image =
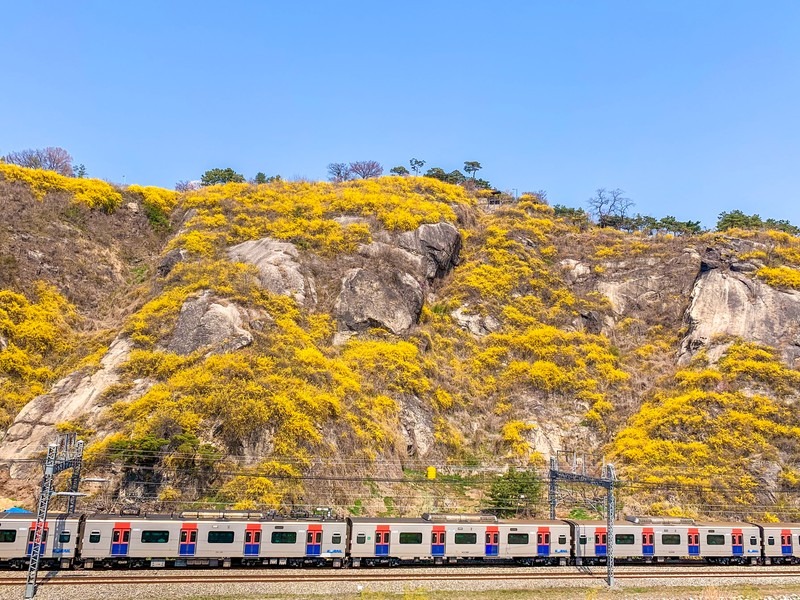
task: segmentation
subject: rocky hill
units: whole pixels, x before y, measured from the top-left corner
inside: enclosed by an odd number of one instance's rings
[[[793,405],[800,389],[800,240],[784,233],[740,231],[687,236],[629,234],[606,228],[580,231],[532,195],[495,207],[457,187],[424,177],[395,177],[340,183],[227,184],[181,194],[155,188],[113,186],[0,164],[0,419],[5,433],[0,447],[5,495],[30,498],[32,463],[57,431],[76,431],[88,444],[88,468],[112,479],[103,495],[157,503],[233,505],[243,508],[286,505],[374,503],[400,512],[427,507],[437,499],[417,488],[388,482],[426,464],[541,466],[556,449],[580,449],[613,458],[627,483],[627,505],[653,512],[680,513],[722,506],[721,512],[793,514],[800,477],[800,423]],[[345,478],[378,474],[385,484],[344,483]]]

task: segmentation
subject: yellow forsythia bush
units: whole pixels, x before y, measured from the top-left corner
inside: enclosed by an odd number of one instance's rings
[[[27,185],[36,197],[40,198],[49,192],[65,192],[73,196],[74,201],[79,204],[83,204],[91,208],[97,208],[110,212],[117,208],[122,202],[122,195],[110,184],[104,181],[96,179],[67,177],[51,171],[25,168],[10,164],[0,163],[0,176],[7,181],[18,181]]]

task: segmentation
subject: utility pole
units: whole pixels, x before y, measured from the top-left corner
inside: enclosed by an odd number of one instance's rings
[[[558,456],[551,456],[550,461],[549,499],[550,517],[553,521],[556,517],[557,495],[557,486],[559,480],[567,482],[580,483],[599,486],[607,490],[606,510],[607,514],[607,542],[606,547],[607,569],[607,582],[610,588],[614,586],[614,523],[616,514],[614,491],[614,482],[616,478],[615,470],[613,464],[606,464],[602,477],[593,477],[585,474],[585,457],[584,462],[584,472],[579,475],[574,467],[572,472],[560,471],[558,467]]]
[[[76,441],[76,435],[72,433],[60,435],[57,442],[48,446],[44,467],[44,472],[37,509],[37,516],[32,543],[24,599],[34,598],[37,588],[37,579],[42,550],[45,527],[50,500],[57,493],[53,491],[53,480],[55,475],[68,469],[74,469],[70,483],[70,491],[57,494],[68,496],[68,512],[74,512],[76,499],[79,494],[77,490],[79,484],[83,450],[83,441]],[[55,543],[54,535],[51,543]]]

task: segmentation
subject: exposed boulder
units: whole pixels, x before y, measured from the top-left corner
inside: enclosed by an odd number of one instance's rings
[[[165,254],[157,268],[157,272],[160,277],[165,277],[173,270],[176,265],[185,260],[187,254],[184,249],[174,249]]]
[[[80,419],[82,423],[91,424],[98,416],[103,407],[99,401],[104,391],[120,379],[116,368],[127,360],[133,345],[127,338],[117,337],[112,343],[101,361],[101,368],[90,375],[80,371],[73,373],[56,383],[48,393],[37,397],[24,406],[8,430],[0,448],[0,462],[7,460],[33,457],[39,455],[56,436],[55,426],[60,423]],[[13,478],[28,476],[27,465],[15,462],[10,464],[10,473]]]
[[[434,445],[434,428],[430,410],[425,410],[423,402],[417,396],[404,396],[399,399],[400,409],[399,419],[402,426],[401,434],[406,444],[408,456],[424,457]]]
[[[398,335],[408,332],[418,320],[423,305],[424,295],[422,288],[415,278],[406,272],[398,271],[379,273],[359,268],[350,270],[343,279],[340,293],[335,303],[334,312],[340,325],[340,329],[354,331],[362,331],[375,326],[383,327]]]
[[[694,286],[686,316],[688,332],[682,343],[679,358],[681,364],[688,362],[697,351],[704,348],[709,351],[709,357],[712,361],[718,359],[724,350],[725,338],[738,337],[748,341],[769,345],[780,349],[787,363],[793,366],[795,361],[800,358],[800,293],[793,291],[780,291],[746,274],[747,269],[742,267],[742,262],[719,248],[710,248],[704,253],[702,271]]]
[[[303,275],[301,264],[298,262],[299,252],[293,244],[276,240],[272,238],[263,238],[258,240],[250,240],[234,246],[228,249],[228,255],[231,260],[245,262],[256,266],[259,271],[261,284],[266,289],[276,294],[294,297],[299,303],[304,304],[309,297],[312,302],[316,302],[316,296],[312,280]]]
[[[566,279],[570,284],[584,283],[590,278],[592,272],[590,266],[575,259],[565,259],[559,263],[564,271]]]
[[[501,327],[501,323],[497,319],[490,315],[468,314],[468,307],[462,306],[450,313],[452,318],[463,328],[469,331],[476,336],[483,336],[496,331]]]
[[[361,245],[358,249],[358,254],[373,261],[381,261],[390,265],[391,267],[419,275],[420,280],[427,279],[428,265],[428,260],[420,254],[416,254],[385,242],[377,241],[369,244]]]
[[[457,228],[450,224],[442,222],[434,224],[424,224],[412,232],[406,232],[398,236],[398,245],[402,248],[420,255],[425,258],[425,277],[430,280],[443,277],[458,263],[460,251],[462,243],[461,236]]]
[[[167,345],[167,349],[178,354],[187,355],[199,349],[206,348],[211,353],[221,353],[234,351],[252,343],[253,338],[249,331],[242,328],[242,315],[235,304],[222,304],[220,300],[215,299],[210,291],[206,290],[200,296],[187,300],[182,307],[173,333]]]
[[[666,316],[672,314],[677,320],[685,309],[685,300],[690,292],[700,269],[700,255],[692,248],[687,248],[681,254],[668,258],[643,257],[617,262],[604,263],[605,275],[596,283],[596,289],[608,298],[615,313],[621,316],[637,316],[641,313]]]

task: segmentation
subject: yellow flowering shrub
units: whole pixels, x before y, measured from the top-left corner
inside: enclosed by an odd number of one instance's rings
[[[52,171],[25,168],[10,164],[0,162],[0,176],[7,181],[18,181],[28,186],[36,197],[40,198],[50,192],[64,192],[70,194],[76,203],[83,204],[91,208],[98,208],[112,213],[122,202],[122,195],[110,184],[104,181],[96,179],[66,177]]]
[[[625,476],[635,480],[662,486],[698,486],[684,490],[683,501],[707,502],[725,500],[733,504],[745,506],[754,503],[760,487],[761,459],[777,460],[780,455],[789,452],[788,461],[800,460],[800,421],[791,409],[772,397],[751,392],[752,381],[760,383],[766,393],[777,396],[800,391],[800,373],[781,364],[771,348],[737,341],[731,345],[716,367],[705,365],[702,360],[676,374],[677,389],[655,393],[630,419],[611,444],[612,455],[620,461]]]
[[[762,279],[770,286],[781,288],[800,289],[800,270],[785,266],[780,266],[776,267],[762,267],[756,271],[756,276]]]
[[[282,181],[260,186],[238,183],[206,187],[186,194],[181,202],[184,208],[197,210],[197,215],[186,224],[187,231],[173,241],[173,247],[183,247],[201,255],[211,255],[217,245],[228,246],[244,241],[268,236],[294,243],[299,247],[330,255],[342,252],[352,252],[358,245],[371,241],[370,222],[376,222],[388,230],[411,231],[424,223],[457,220],[452,205],[470,206],[475,202],[461,187],[443,183],[430,178],[385,178],[351,181],[338,184]],[[363,218],[363,222],[349,222],[348,220]]]
[[[0,335],[5,341],[5,347],[0,350],[0,427],[7,427],[21,408],[35,396],[44,393],[57,376],[63,375],[74,363],[64,360],[65,356],[73,350],[78,340],[73,328],[77,321],[75,309],[55,288],[43,282],[36,282],[35,287],[35,296],[31,299],[9,290],[0,290]]]
[[[166,214],[171,213],[177,203],[178,193],[172,190],[151,186],[130,185],[126,188],[128,192],[133,193],[139,196],[145,206],[156,208]]]

